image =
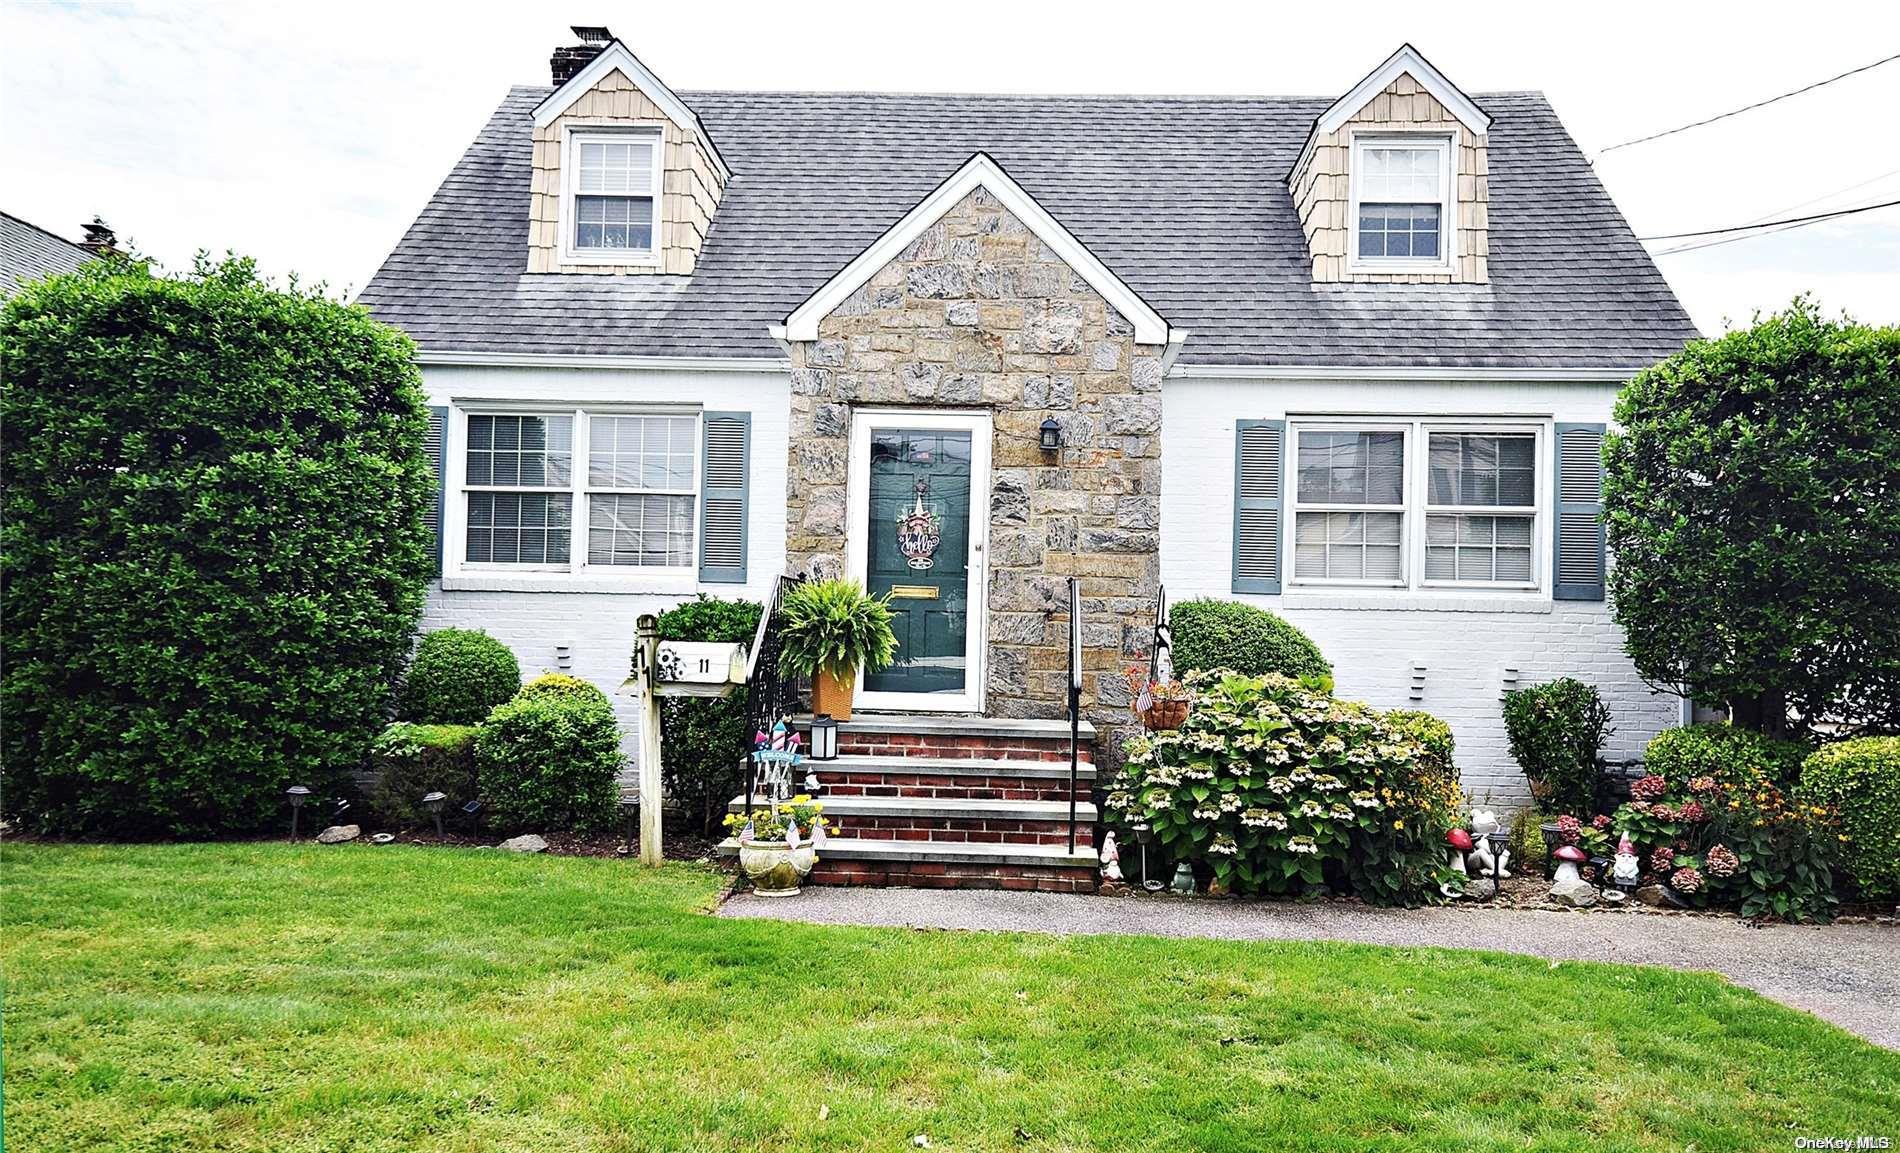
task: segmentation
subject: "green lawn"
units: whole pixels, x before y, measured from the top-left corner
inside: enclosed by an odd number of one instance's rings
[[[520,857],[476,850],[257,845],[2,848],[3,923],[5,1140],[9,1149],[500,1150],[899,1150],[925,1132],[936,1149],[1577,1149],[1787,1149],[1801,1135],[1900,1134],[1900,1057],[1710,977],[1462,952],[821,928],[707,918],[719,879],[685,865],[648,873],[625,861]]]

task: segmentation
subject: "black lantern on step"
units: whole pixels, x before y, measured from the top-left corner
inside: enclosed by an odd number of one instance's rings
[[[811,759],[819,761],[832,761],[838,756],[838,728],[836,720],[828,714],[818,714],[813,717],[810,730],[812,746]]]
[[[300,809],[312,793],[308,788],[300,785],[293,785],[286,790],[286,797],[292,809],[291,839],[295,841],[298,837],[298,824]]]
[[[421,802],[425,810],[429,812],[432,818],[438,838],[443,837],[443,829],[441,813],[447,798],[446,794],[440,791],[432,791],[424,795]]]
[[[1062,430],[1060,424],[1052,417],[1047,417],[1041,424],[1039,430],[1039,444],[1042,451],[1053,452],[1060,448],[1062,444]]]

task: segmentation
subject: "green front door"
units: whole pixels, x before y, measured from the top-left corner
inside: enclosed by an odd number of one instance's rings
[[[867,583],[872,595],[888,595],[898,647],[893,665],[864,677],[865,691],[925,694],[963,694],[967,688],[967,642],[969,626],[972,434],[969,430],[874,427],[870,429]]]

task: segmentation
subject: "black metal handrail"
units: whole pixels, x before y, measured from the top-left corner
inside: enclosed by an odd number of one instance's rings
[[[1069,669],[1068,700],[1070,727],[1069,755],[1070,769],[1069,787],[1068,850],[1071,855],[1076,851],[1077,829],[1078,745],[1079,741],[1080,699],[1082,684],[1082,611],[1079,578],[1071,576],[1069,580],[1069,636],[1068,653]]]
[[[1172,680],[1171,633],[1167,622],[1168,606],[1165,586],[1157,586],[1157,605],[1150,650],[1149,683],[1157,683],[1165,677]],[[1165,669],[1163,662],[1164,652],[1168,657]]]
[[[743,746],[738,762],[747,813],[752,812],[756,781],[756,771],[753,754],[756,750],[756,734],[763,732],[769,736],[775,723],[792,712],[798,700],[798,678],[782,676],[779,669],[780,643],[784,597],[790,589],[804,580],[801,575],[782,575],[776,580],[771,601],[763,611],[748,658]]]

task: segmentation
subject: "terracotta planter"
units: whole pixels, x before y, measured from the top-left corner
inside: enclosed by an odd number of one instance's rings
[[[851,721],[855,674],[844,678],[835,677],[828,673],[821,671],[814,675],[812,681],[813,715],[828,714],[838,722]]]
[[[1186,700],[1162,700],[1153,702],[1148,709],[1139,715],[1144,726],[1151,731],[1162,731],[1179,729],[1186,722],[1190,709],[1190,702]]]
[[[809,838],[794,847],[778,839],[767,841],[741,840],[739,847],[739,864],[759,896],[786,897],[798,894],[803,881],[815,865],[815,846]]]

